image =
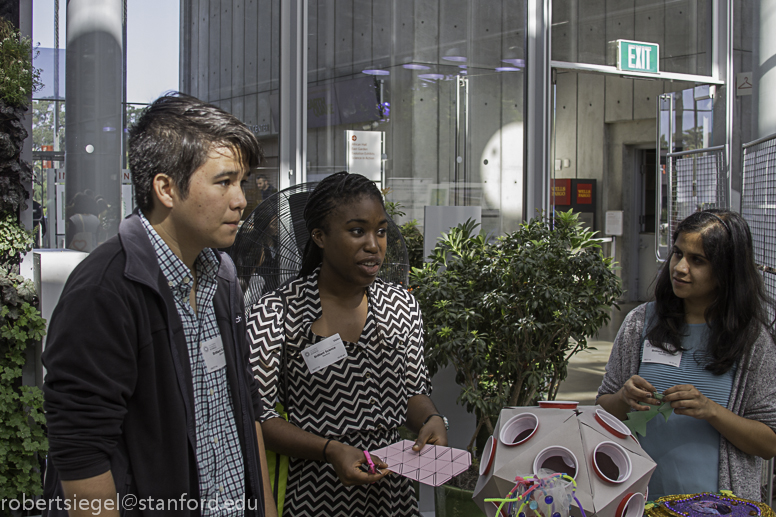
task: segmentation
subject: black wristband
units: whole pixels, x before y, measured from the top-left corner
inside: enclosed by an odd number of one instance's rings
[[[323,458],[325,463],[329,463],[329,462],[326,455],[326,451],[329,444],[332,440],[333,439],[328,439],[323,449]]]
[[[449,430],[449,426],[448,421],[446,417],[440,414],[430,414],[423,423],[421,427],[426,425],[429,420],[433,417],[435,416],[440,417],[443,421],[445,425],[446,430]]]

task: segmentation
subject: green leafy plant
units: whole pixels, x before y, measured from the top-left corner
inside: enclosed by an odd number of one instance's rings
[[[577,215],[570,212],[556,214],[554,222],[538,217],[522,224],[518,230],[491,242],[483,232],[475,233],[477,225],[471,220],[443,235],[427,264],[412,271],[411,284],[425,317],[427,362],[432,374],[451,362],[456,371],[456,381],[461,387],[459,401],[477,416],[478,424],[469,449],[483,424],[492,434],[494,419],[504,406],[531,405],[541,398],[554,399],[561,381],[566,378],[569,357],[587,348],[587,339],[609,320],[610,309],[622,293],[611,259],[603,256],[593,233],[583,229]]]
[[[31,48],[29,40],[20,38],[19,33],[7,20],[0,19],[0,215],[7,213],[16,214],[26,208],[25,200],[30,196],[24,186],[32,181],[32,166],[19,158],[24,140],[28,135],[21,121],[27,108],[32,91],[39,85],[38,77],[40,72],[32,66]]]
[[[48,447],[44,431],[43,398],[41,390],[35,386],[25,386],[22,382],[22,371],[27,359],[29,348],[41,340],[45,331],[45,322],[37,308],[37,300],[33,284],[17,274],[22,255],[31,249],[32,236],[19,225],[18,215],[26,206],[25,200],[29,197],[25,184],[31,184],[32,167],[20,157],[23,142],[29,136],[21,122],[32,92],[38,86],[38,71],[32,66],[30,40],[20,38],[17,30],[5,20],[0,20],[0,499],[21,499],[23,494],[30,496],[42,493],[40,470],[40,459]],[[0,514],[6,515],[9,510],[0,509]]]
[[[399,226],[400,231],[407,247],[410,268],[422,268],[424,260],[424,246],[423,235],[418,226],[418,221],[413,219]],[[397,201],[390,201],[386,198],[385,203],[385,207],[386,213],[392,218],[403,217],[407,214],[402,211],[403,205]],[[389,187],[381,190],[383,196],[387,197],[391,190]]]
[[[422,268],[424,260],[424,237],[418,226],[418,220],[412,219],[399,227],[407,247],[409,263],[411,268]]]
[[[0,264],[6,264],[17,265],[21,257],[21,255],[31,250],[33,241],[32,234],[19,226],[15,218],[8,213],[5,218],[0,220]]]
[[[0,499],[19,498],[23,495],[42,494],[42,488],[38,458],[49,447],[42,426],[46,423],[42,408],[43,400],[42,392],[38,387],[21,385],[22,369],[26,360],[26,351],[30,344],[41,340],[45,332],[45,321],[36,308],[36,294],[31,282],[0,266],[0,290],[2,302],[0,306]]]
[[[12,24],[5,20],[0,20],[0,96],[8,105],[15,106],[25,105],[29,102],[30,96],[40,85],[40,70],[32,66],[31,57],[32,48],[30,39],[20,37],[19,31],[14,28]]]

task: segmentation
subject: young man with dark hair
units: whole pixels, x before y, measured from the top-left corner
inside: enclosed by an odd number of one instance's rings
[[[129,158],[139,210],[122,222],[117,236],[95,249],[70,276],[51,320],[43,361],[47,370],[44,392],[50,449],[45,493],[50,502],[58,495],[71,502],[51,505],[50,510],[68,509],[71,515],[94,515],[96,505],[103,515],[146,515],[259,516],[276,514],[268,478],[262,434],[257,419],[263,409],[250,367],[246,343],[243,300],[231,258],[212,249],[231,246],[246,204],[242,183],[261,158],[261,148],[252,133],[232,115],[187,95],[171,94],[154,101],[130,132]]]
[[[256,186],[258,190],[259,194],[258,198],[258,202],[262,202],[278,191],[270,182],[266,174],[260,173],[255,177]]]

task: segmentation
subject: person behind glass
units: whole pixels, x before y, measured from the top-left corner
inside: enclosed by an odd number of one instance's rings
[[[269,198],[269,197],[277,192],[277,189],[273,186],[271,184],[266,174],[261,173],[256,176],[255,181],[259,194],[259,198],[258,202],[261,202]]]
[[[767,313],[774,303],[765,294],[762,279],[754,263],[751,233],[745,220],[733,211],[708,210],[692,214],[677,226],[669,258],[659,273],[655,289],[655,301],[638,307],[627,316],[615,340],[597,400],[605,409],[623,420],[629,411],[649,410],[645,403],[658,404],[655,394],[661,392],[674,410],[667,423],[661,416],[648,421],[646,436],[640,438],[641,445],[658,465],[649,483],[649,496],[653,499],[664,495],[732,490],[735,495],[760,501],[761,458],[770,459],[776,454],[776,347],[768,330],[770,323]]]
[[[398,427],[404,425],[418,434],[414,449],[419,450],[426,444],[447,445],[446,421],[431,402],[423,353],[423,326],[419,307],[414,297],[401,287],[377,278],[386,250],[388,222],[381,193],[373,182],[359,174],[338,173],[325,178],[313,191],[305,207],[304,220],[310,235],[298,278],[262,298],[252,309],[247,322],[253,369],[261,388],[265,410],[261,418],[267,448],[291,457],[283,515],[371,515],[394,516],[419,514],[411,481],[398,475],[388,476],[387,464],[370,454],[376,469],[372,472],[362,470],[369,461],[365,452],[400,441]],[[347,355],[338,361],[322,363],[321,371],[310,372],[317,365],[304,359],[314,344],[334,341],[340,337]],[[288,423],[273,408],[276,399],[287,401]],[[284,380],[281,354],[285,347],[287,376]]]

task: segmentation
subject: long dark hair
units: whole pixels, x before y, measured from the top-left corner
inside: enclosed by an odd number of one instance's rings
[[[371,197],[379,201],[384,209],[384,203],[382,195],[374,182],[359,174],[350,174],[343,171],[328,176],[319,183],[311,194],[305,206],[304,213],[304,219],[307,231],[311,235],[314,229],[319,228],[325,231],[329,229],[327,218],[334,209],[341,205],[364,196]],[[322,251],[310,237],[304,249],[302,264],[299,277],[303,277],[312,273],[322,262],[323,256]]]
[[[773,307],[773,302],[765,291],[762,278],[755,265],[751,233],[747,222],[736,212],[724,210],[708,210],[694,213],[679,223],[673,237],[673,245],[681,233],[700,233],[704,253],[710,262],[717,285],[716,298],[705,311],[705,319],[711,330],[706,369],[717,375],[727,372],[743,357],[747,354],[760,333],[760,325],[771,326],[766,307]],[[660,271],[655,288],[656,318],[646,336],[652,344],[668,352],[674,353],[682,349],[681,342],[686,330],[684,303],[673,292],[670,263],[674,253],[673,249]]]

